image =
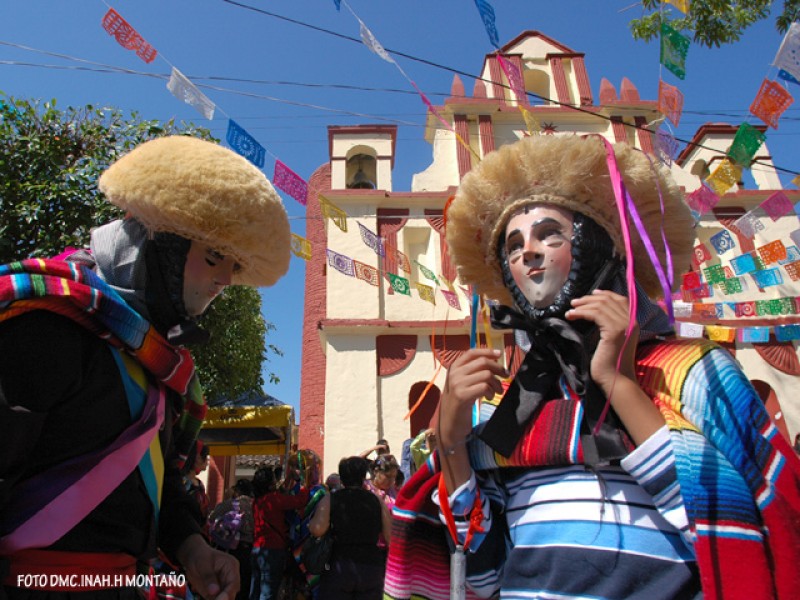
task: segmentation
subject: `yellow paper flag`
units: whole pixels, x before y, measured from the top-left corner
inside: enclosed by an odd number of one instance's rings
[[[420,298],[433,304],[435,304],[435,291],[433,287],[425,285],[426,284],[416,283],[416,287],[418,291]]]
[[[706,330],[709,340],[717,342],[733,342],[735,339],[736,330],[734,328],[722,326],[717,326],[707,325]]]
[[[689,10],[689,0],[666,0],[667,3],[674,6],[683,13],[687,14]]]
[[[343,232],[347,232],[347,213],[335,205],[329,200],[320,194],[319,197],[320,208],[324,218],[329,219]]]
[[[743,169],[725,157],[711,175],[705,180],[714,190],[717,195],[721,197],[735,185],[737,184],[741,177]]]
[[[518,107],[522,115],[529,133],[532,136],[540,131],[541,129],[540,125],[530,112],[521,105],[518,106]]]
[[[307,261],[311,259],[311,253],[312,251],[310,242],[307,239],[303,238],[296,234],[292,233],[291,236],[291,252],[302,259]]]

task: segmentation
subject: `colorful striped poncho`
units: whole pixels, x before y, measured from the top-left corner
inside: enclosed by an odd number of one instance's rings
[[[681,492],[692,532],[704,596],[708,599],[725,598],[794,598],[800,588],[800,466],[800,462],[770,420],[760,399],[730,354],[709,341],[679,340],[641,345],[637,357],[637,376],[644,391],[654,400],[668,424]],[[393,513],[393,532],[387,568],[385,597],[398,599],[415,598],[445,599],[449,597],[449,565],[448,534],[439,518],[439,509],[430,498],[440,479],[438,457],[433,455],[402,489]],[[497,457],[493,468],[526,466]],[[470,448],[470,457],[486,459],[487,453]]]
[[[70,318],[111,345],[123,377],[134,377],[144,369],[164,385],[182,396],[185,404],[178,424],[179,435],[176,441],[179,457],[183,461],[194,443],[206,412],[206,406],[190,354],[186,349],[173,346],[158,333],[149,322],[127,305],[123,299],[91,270],[78,264],[57,260],[31,259],[0,266],[0,322],[33,310],[46,310]],[[62,502],[70,506],[74,514],[68,518],[59,508],[59,524],[50,528],[54,531],[58,528],[66,530],[103,498],[85,498],[78,501],[68,500],[76,482],[89,482],[95,470],[100,478],[101,465],[110,461],[109,452],[135,466],[143,456],[133,457],[133,446],[125,447],[135,430],[137,439],[153,438],[153,443],[157,444],[158,423],[153,424],[154,413],[160,413],[160,421],[164,418],[164,387],[149,385],[143,374],[138,393],[150,399],[139,421],[133,424],[114,444],[93,456],[82,458],[81,466],[62,470],[49,480],[56,497],[40,492],[30,501],[23,502],[17,510],[8,505],[4,517],[13,532],[0,540],[0,549],[7,552],[18,550],[34,542],[19,534],[25,526],[42,530],[33,517],[43,509],[54,510]],[[160,482],[152,481],[152,473],[142,473],[157,512],[160,499]],[[36,488],[41,476],[20,485]],[[17,500],[26,495],[19,492]]]

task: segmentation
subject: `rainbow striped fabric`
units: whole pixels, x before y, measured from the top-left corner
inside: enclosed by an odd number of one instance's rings
[[[135,311],[109,286],[91,270],[77,263],[48,259],[30,259],[0,266],[0,320],[4,320],[32,310],[46,310],[69,317],[113,346],[131,355],[148,371],[160,381],[183,397],[184,403],[179,423],[180,433],[176,444],[181,462],[185,461],[201,427],[207,408],[191,356],[185,348],[173,346],[145,319]]]
[[[699,340],[680,340],[640,345],[637,360],[637,374],[642,388],[657,404],[668,425],[680,488],[690,525],[705,598],[792,598],[800,587],[800,467],[800,461],[771,422],[760,399],[730,354],[713,343]],[[401,599],[414,598],[445,599],[449,597],[449,557],[447,534],[439,519],[439,510],[430,497],[439,480],[438,456],[433,455],[402,489],[393,513],[393,532],[387,568],[385,597]],[[467,589],[467,598],[475,596]],[[477,455],[471,448],[471,459]]]

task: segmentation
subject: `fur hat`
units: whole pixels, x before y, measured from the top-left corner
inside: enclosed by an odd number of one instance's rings
[[[618,254],[624,258],[625,252],[619,216],[606,158],[605,146],[598,137],[568,136],[533,136],[505,146],[491,153],[464,178],[454,199],[447,210],[446,240],[462,282],[476,286],[477,291],[504,304],[513,305],[513,299],[504,285],[497,248],[511,214],[527,204],[546,203],[584,214],[594,220],[609,233]],[[694,239],[693,220],[680,190],[664,168],[627,144],[616,144],[613,149],[626,186],[663,265],[664,253],[661,237],[662,225],[677,273],[688,266],[693,252]],[[639,235],[632,226],[632,243],[636,261],[635,266],[636,278],[648,294],[655,298],[663,295],[655,270],[648,259]],[[664,204],[664,217],[661,212],[659,192]]]
[[[218,144],[187,136],[169,136],[145,142],[113,163],[99,179],[99,188],[112,203],[125,210],[152,232],[169,232],[207,245],[222,254],[234,257],[242,268],[233,275],[233,283],[255,286],[270,286],[287,272],[290,256],[290,233],[287,215],[280,198],[264,174],[244,158]]]

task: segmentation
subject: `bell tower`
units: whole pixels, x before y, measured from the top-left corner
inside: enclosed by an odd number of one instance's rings
[[[336,190],[346,189],[377,190],[392,191],[392,173],[396,145],[397,127],[393,125],[359,125],[355,126],[328,126],[331,173],[331,189]]]

